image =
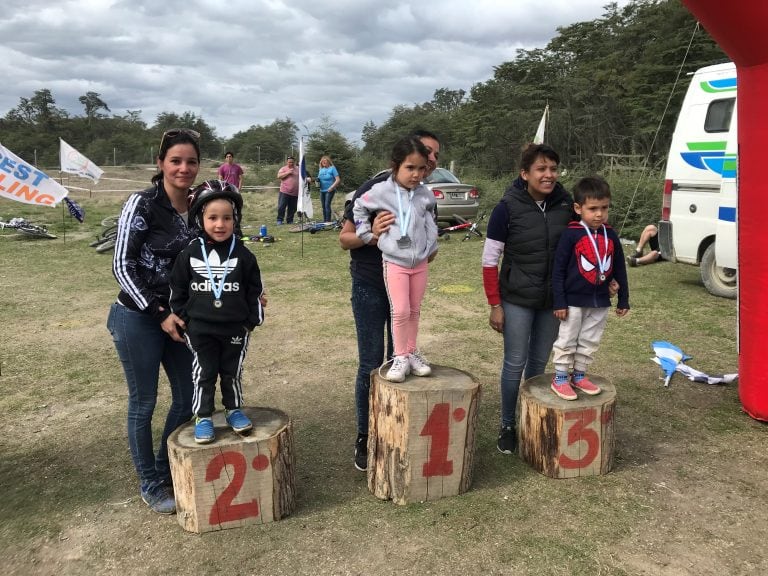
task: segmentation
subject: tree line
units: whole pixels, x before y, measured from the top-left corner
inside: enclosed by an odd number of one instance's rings
[[[492,78],[468,88],[437,88],[429,102],[394,107],[386,121],[379,126],[370,121],[361,128],[362,149],[341,135],[329,115],[305,142],[308,165],[317,162],[322,154],[330,154],[344,178],[344,187],[351,190],[385,165],[392,145],[400,136],[419,128],[435,131],[443,142],[441,162],[471,167],[472,173],[489,178],[504,178],[515,172],[521,149],[531,140],[546,105],[551,112],[545,141],[559,151],[564,165],[584,171],[600,169],[602,154],[618,154],[649,158],[653,166],[663,163],[688,80],[687,74],[704,65],[725,61],[726,56],[678,0],[635,0],[623,7],[608,3],[602,17],[560,28],[557,35],[543,48],[518,51],[515,59],[495,66]],[[100,165],[151,163],[164,129],[183,126],[200,132],[203,157],[220,160],[225,150],[232,150],[240,162],[280,164],[288,151],[297,152],[298,125],[290,118],[277,119],[267,126],[255,125],[226,139],[217,136],[215,127],[193,113],[162,112],[150,126],[141,117],[141,110],[128,110],[125,115],[113,114],[99,93],[89,92],[79,98],[84,114],[72,116],[58,106],[50,89],[40,89],[0,119],[0,141],[19,156],[42,167],[58,165],[58,136]]]

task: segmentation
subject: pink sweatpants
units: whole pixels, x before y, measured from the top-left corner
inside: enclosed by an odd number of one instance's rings
[[[390,304],[394,350],[396,356],[406,355],[413,352],[417,349],[417,341],[421,303],[426,290],[428,275],[428,262],[424,260],[413,268],[408,268],[389,262],[384,261],[384,276]]]

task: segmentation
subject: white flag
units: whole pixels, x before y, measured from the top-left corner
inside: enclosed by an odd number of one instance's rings
[[[310,193],[310,187],[307,181],[307,176],[303,146],[303,137],[300,137],[299,148],[299,169],[300,173],[299,180],[299,195],[297,205],[297,212],[310,219],[313,218],[313,210]]]
[[[544,144],[545,130],[548,117],[548,112],[549,108],[547,103],[533,140],[533,144]]]
[[[60,138],[60,161],[61,171],[85,177],[97,182],[103,173],[101,169],[90,160]]]
[[[27,163],[0,144],[0,198],[5,198],[29,204],[50,206],[54,206],[68,195],[68,190],[44,173],[33,166]]]

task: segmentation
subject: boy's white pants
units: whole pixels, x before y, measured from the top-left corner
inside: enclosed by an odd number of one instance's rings
[[[596,352],[607,321],[609,308],[587,308],[569,306],[566,320],[560,323],[559,333],[553,347],[553,361],[556,371],[567,373],[572,366],[574,371],[585,372],[593,360],[594,353]]]

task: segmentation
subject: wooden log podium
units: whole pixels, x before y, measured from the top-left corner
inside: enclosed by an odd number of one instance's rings
[[[172,433],[167,441],[179,523],[187,531],[199,533],[279,520],[291,512],[295,503],[295,474],[292,425],[287,415],[277,409],[258,407],[243,407],[243,411],[253,422],[253,429],[248,436],[234,433],[226,423],[223,411],[216,412],[213,417],[216,434],[215,442],[208,444],[197,444],[194,440],[194,422],[187,423]]]
[[[399,504],[433,500],[462,493],[468,490],[472,476],[480,387],[469,374],[452,368],[432,365],[432,375],[427,377],[408,376],[403,383],[390,382],[379,376],[378,371],[372,373],[368,446],[368,467],[367,478],[369,490],[379,499],[390,499]]]
[[[563,478],[607,474],[612,469],[614,450],[614,420],[616,400],[616,390],[612,383],[602,377],[589,375],[590,379],[603,390],[600,394],[591,397],[577,390],[578,400],[568,401],[558,398],[550,388],[553,374],[544,374],[525,381],[520,385],[517,427],[521,458],[537,471],[552,478]]]

